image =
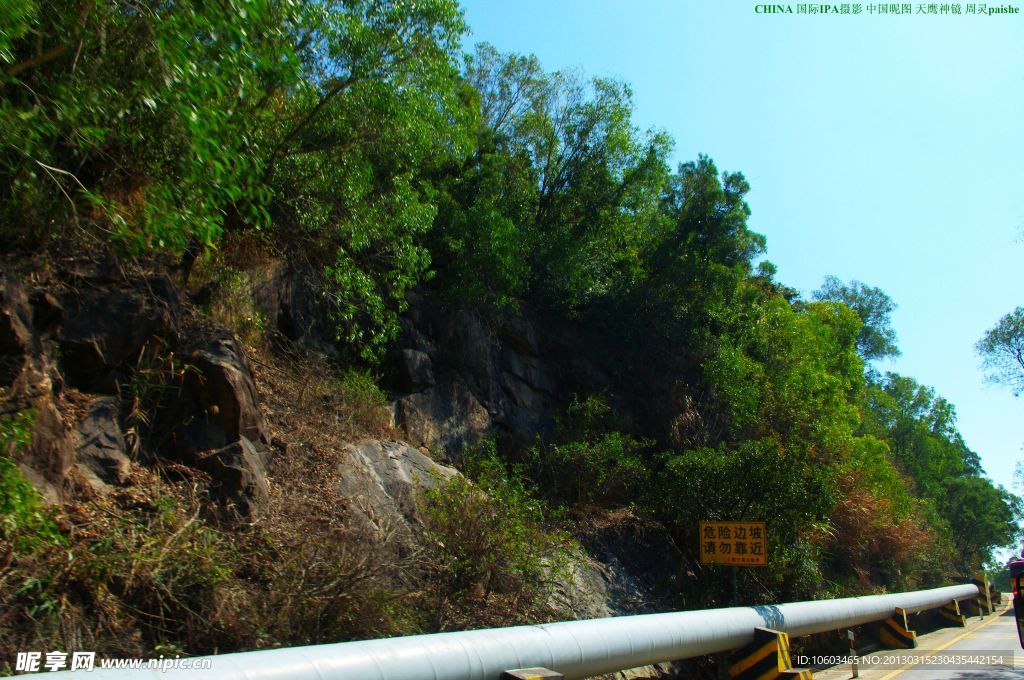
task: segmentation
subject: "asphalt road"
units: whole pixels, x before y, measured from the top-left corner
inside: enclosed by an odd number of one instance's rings
[[[946,628],[918,637],[918,648],[910,650],[879,650],[868,655],[882,662],[876,667],[860,667],[859,677],[863,680],[971,680],[993,679],[998,680],[1024,679],[1024,652],[1019,645],[1013,612],[1011,607],[983,620],[976,617],[969,618],[967,628]],[[846,680],[852,677],[850,666],[839,666],[813,673],[816,680]]]

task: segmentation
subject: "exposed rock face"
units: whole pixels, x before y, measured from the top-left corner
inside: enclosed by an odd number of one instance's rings
[[[344,497],[349,497],[355,518],[377,533],[390,531],[402,525],[408,525],[415,517],[415,495],[418,490],[433,487],[458,475],[457,470],[437,463],[404,442],[368,439],[344,448],[341,465],[339,489]]]
[[[175,357],[163,387],[169,393],[149,415],[148,451],[207,472],[213,494],[225,507],[246,517],[258,514],[269,496],[266,474],[270,459],[270,435],[244,348],[232,335],[199,330],[191,323],[173,283],[165,277],[130,280],[115,266],[110,273],[76,273],[75,286],[59,292],[36,289],[0,272],[0,385],[9,391],[12,406],[35,413],[31,446],[16,460],[30,480],[53,501],[82,480],[99,492],[127,482],[136,459],[139,423],[125,417],[135,406],[129,385],[149,359]],[[553,433],[553,415],[562,410],[573,392],[597,391],[610,382],[608,369],[599,369],[581,352],[551,351],[553,330],[524,309],[483,318],[469,312],[444,312],[425,299],[414,302],[390,357],[395,398],[394,417],[408,442],[366,439],[341,449],[336,491],[347,501],[347,513],[383,544],[394,530],[412,531],[416,520],[415,494],[458,475],[457,470],[435,462],[416,447],[456,458],[466,446],[497,433],[513,446],[526,446]],[[553,603],[580,619],[659,609],[653,584],[672,576],[654,556],[664,550],[656,534],[645,535],[629,522],[584,531],[583,545]],[[307,279],[282,265],[269,268],[256,287],[259,304],[282,335],[331,354],[326,317]]]
[[[601,566],[601,572],[606,584],[608,609],[611,615],[627,615],[651,613],[677,608],[677,604],[664,599],[667,583],[678,577],[672,565],[681,563],[680,556],[674,553],[674,544],[662,525],[637,517],[624,509],[598,516],[592,516],[580,524],[579,535],[582,546]]]
[[[402,349],[397,352],[395,362],[398,371],[397,380],[399,387],[405,391],[414,392],[430,388],[435,384],[431,359],[427,352],[416,349]]]
[[[261,411],[254,381],[244,350],[236,338],[228,334],[219,334],[187,355],[190,368],[186,370],[175,421],[181,424],[175,439],[175,454],[183,461],[211,474],[220,497],[246,517],[254,514],[267,499],[266,468],[270,439],[269,431]]]
[[[457,454],[465,446],[479,440],[487,434],[492,423],[491,416],[468,388],[458,377],[427,390],[397,399],[395,406],[395,422],[404,430],[407,440],[417,446],[448,454]]]
[[[167,277],[160,276],[144,281],[137,288],[83,288],[65,293],[62,300],[65,319],[59,331],[63,373],[69,384],[85,391],[113,394],[119,381],[123,381],[134,367],[144,347],[148,345],[151,350],[174,347],[181,341],[181,305],[175,287]]]
[[[552,414],[555,410],[556,383],[552,367],[541,355],[538,329],[525,314],[509,314],[497,321],[488,322],[473,314],[461,312],[450,317],[424,304],[413,316],[417,323],[408,322],[399,338],[399,349],[393,356],[397,377],[395,388],[407,393],[396,400],[395,421],[413,443],[450,456],[457,456],[466,445],[499,431],[510,437],[513,443],[528,444],[538,435],[545,436],[552,430]]]
[[[67,490],[83,482],[100,493],[127,480],[132,467],[121,399],[143,360],[182,352],[185,314],[175,286],[166,275],[130,280],[113,261],[70,274],[75,286],[63,288],[59,294],[41,289],[30,291],[15,275],[0,275],[0,385],[14,410],[32,414],[32,442],[16,455],[23,472],[51,501],[58,501]],[[265,466],[269,434],[258,403],[254,382],[241,345],[224,333],[208,339],[186,355],[189,366],[182,376],[170,375],[163,387],[177,391],[160,405],[161,412],[148,414],[155,426],[173,434],[171,451],[178,459],[209,473],[214,491],[243,514],[252,514],[266,497]],[[77,403],[86,402],[85,412],[69,425],[60,405],[65,381],[81,393]]]
[[[332,333],[329,326],[327,311],[320,297],[316,293],[315,275],[309,269],[289,263],[281,262],[271,266],[257,276],[254,282],[254,294],[256,306],[283,337],[329,356],[336,354]]]
[[[196,370],[186,370],[185,375],[183,401],[193,401],[189,405],[193,410],[185,414],[186,425],[184,429],[185,443],[193,451],[221,448],[242,438],[255,443],[268,444],[270,439],[265,420],[259,408],[259,403],[250,367],[244,351],[238,340],[229,334],[223,332],[188,354],[188,363]]]
[[[603,618],[611,615],[608,605],[609,596],[606,577],[603,566],[583,551],[571,555],[567,578],[557,585],[551,599],[551,603],[557,610],[569,612],[578,619]]]
[[[78,469],[96,490],[103,490],[106,484],[122,484],[128,479],[131,469],[131,460],[126,452],[127,448],[119,417],[117,401],[113,398],[107,397],[95,401],[86,415],[78,424],[77,431],[79,441],[75,455]]]
[[[24,286],[18,279],[5,273],[0,274],[0,385],[16,410],[32,414],[32,441],[27,450],[18,452],[16,461],[29,479],[49,500],[56,501],[62,496],[67,475],[74,462],[73,436],[54,403],[63,389],[63,381],[53,362],[46,345],[54,326],[60,319],[60,307],[51,296],[39,296],[39,304],[33,306]]]
[[[268,499],[266,472],[268,452],[266,448],[258,446],[244,436],[219,450],[201,453],[195,463],[196,467],[209,473],[214,481],[213,490],[229,508],[235,509],[242,515],[247,517],[255,515]]]

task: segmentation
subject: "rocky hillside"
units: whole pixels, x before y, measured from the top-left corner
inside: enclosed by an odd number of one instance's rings
[[[25,0],[0,15],[0,637],[0,673],[20,649],[94,650],[109,656],[194,654],[617,613],[720,606],[731,601],[730,571],[700,560],[700,520],[766,521],[768,564],[738,574],[743,601],[755,604],[930,586],[976,569],[1018,534],[1022,501],[990,480],[957,429],[955,406],[909,376],[879,372],[872,362],[899,354],[890,316],[896,304],[880,288],[830,277],[807,299],[777,279],[764,236],[753,229],[747,179],[703,156],[675,165],[670,136],[635,124],[630,85],[614,79],[545,71],[538,59],[481,45],[464,52],[468,28],[457,0],[265,3],[248,0],[125,3],[103,0]]]
[[[568,354],[570,327],[557,340],[526,310],[487,320],[464,311],[448,316],[425,294],[402,320],[402,332],[387,355],[384,393],[365,372],[340,373],[322,353],[331,348],[307,291],[278,264],[253,269],[230,294],[218,278],[185,286],[176,272],[109,257],[46,264],[10,263],[3,269],[0,338],[5,413],[20,413],[23,443],[12,450],[16,469],[4,472],[8,488],[24,479],[46,499],[34,512],[15,507],[13,535],[46,534],[41,523],[55,522],[48,545],[74,557],[69,570],[30,547],[8,544],[5,561],[13,569],[0,580],[6,652],[41,644],[70,644],[80,639],[108,652],[150,654],[167,647],[195,654],[272,644],[320,642],[364,635],[651,611],[665,604],[676,566],[662,558],[671,545],[662,528],[622,508],[571,522],[552,520],[517,479],[479,471],[478,452],[485,441],[519,449],[551,434],[580,380],[600,386],[605,371],[582,353]],[[202,554],[204,564],[149,565],[148,580],[99,570],[149,559],[107,553],[134,549],[180,563]],[[252,630],[262,596],[297,600],[284,606],[274,630]],[[235,306],[269,322],[257,332],[210,304],[210,298],[230,295]],[[322,617],[355,608],[340,621],[310,623],[310,606]],[[20,574],[41,576],[38,592],[18,588]],[[416,612],[392,610],[409,595],[427,605]],[[56,603],[53,620],[26,618],[27,612]],[[522,564],[498,564],[521,549],[530,553]],[[258,561],[289,556],[281,571]],[[492,513],[467,525],[466,504],[473,513]],[[476,485],[457,470],[475,469]],[[249,345],[234,333],[249,333]]]

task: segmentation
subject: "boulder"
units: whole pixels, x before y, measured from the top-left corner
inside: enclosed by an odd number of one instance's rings
[[[102,490],[106,483],[122,484],[128,479],[131,469],[131,461],[126,452],[126,444],[120,423],[116,398],[101,398],[92,404],[86,415],[77,426],[78,443],[75,456],[78,469],[97,490]]]
[[[242,345],[231,334],[221,333],[209,338],[190,352],[181,391],[173,412],[164,417],[176,426],[171,454],[184,463],[205,471],[211,476],[212,489],[220,500],[246,518],[254,515],[267,499],[266,465],[269,454],[270,433],[260,408],[254,380]]]
[[[266,477],[267,449],[263,447],[258,447],[248,439],[243,437],[221,449],[202,453],[195,464],[197,468],[210,474],[212,481],[211,491],[230,509],[235,511],[243,517],[253,517],[266,504],[269,494]]]
[[[351,500],[351,507],[356,510],[356,520],[376,532],[387,532],[401,526],[409,527],[416,518],[415,498],[418,491],[436,486],[460,474],[454,469],[437,463],[405,442],[368,439],[345,447],[341,453],[339,494]]]
[[[229,334],[223,333],[215,336],[189,354],[188,359],[190,367],[185,373],[184,394],[188,409],[184,419],[185,445],[194,452],[222,448],[244,437],[258,446],[270,443],[269,430],[260,408],[254,380],[244,350],[238,340]]]
[[[59,331],[62,371],[69,384],[84,391],[111,394],[115,393],[117,383],[123,380],[136,365],[144,348],[158,350],[175,345],[180,341],[181,304],[173,284],[165,277],[154,277],[133,288],[85,288],[66,292],[61,303],[65,319]]]
[[[54,502],[62,497],[68,472],[74,463],[73,436],[56,405],[63,388],[63,382],[42,339],[45,334],[36,327],[36,312],[22,283],[16,276],[0,272],[0,387],[4,388],[5,412],[32,413],[30,444],[14,452],[16,462],[28,478],[49,501]],[[55,320],[40,313],[47,334]]]

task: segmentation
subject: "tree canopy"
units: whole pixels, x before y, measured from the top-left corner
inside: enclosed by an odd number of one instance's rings
[[[992,383],[1007,386],[1018,396],[1024,392],[1024,307],[1019,307],[1004,316],[976,343],[976,350],[983,360],[982,364],[986,379]]]
[[[857,313],[861,320],[862,324],[857,340],[857,348],[863,358],[868,361],[900,355],[900,351],[896,345],[896,336],[891,324],[891,313],[896,309],[896,305],[890,297],[879,288],[869,286],[859,281],[852,281],[847,285],[834,276],[827,276],[823,285],[814,295],[815,300],[842,303]]]

